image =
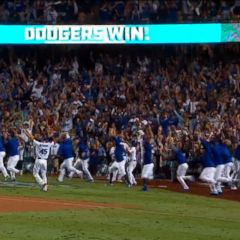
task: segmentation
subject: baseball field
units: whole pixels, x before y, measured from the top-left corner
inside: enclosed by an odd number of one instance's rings
[[[49,192],[41,192],[30,176],[18,177],[18,184],[1,184],[0,189],[0,240],[8,240],[12,239],[23,240],[29,239],[40,240],[58,240],[62,239],[71,240],[136,240],[156,240],[160,239],[169,240],[180,239],[203,240],[236,240],[240,240],[240,202],[219,198],[179,192],[158,188],[152,188],[147,192],[140,192],[140,186],[130,189],[122,184],[117,184],[113,186],[106,186],[102,180],[96,183],[86,183],[78,179],[67,180],[62,184],[58,184],[54,177],[50,178]],[[240,192],[235,192],[238,197]]]

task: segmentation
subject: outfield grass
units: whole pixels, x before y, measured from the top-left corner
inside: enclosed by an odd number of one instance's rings
[[[159,239],[170,240],[178,239],[181,240],[189,239],[194,240],[202,239],[221,240],[240,240],[240,206],[238,202],[224,200],[190,195],[185,193],[175,193],[164,190],[152,189],[148,192],[141,192],[139,187],[130,190],[123,185],[118,185],[111,187],[107,187],[101,182],[92,184],[80,182],[78,179],[70,180],[67,179],[63,185],[57,185],[54,179],[50,179],[50,191],[46,193],[40,192],[38,188],[22,187],[12,188],[14,187],[0,187],[0,195],[29,196],[57,199],[93,201],[98,202],[126,204],[134,206],[138,209],[130,208],[126,209],[122,208],[106,208],[88,209],[70,210],[51,212],[0,213],[0,240],[8,240],[12,239],[23,240],[29,239],[40,240],[74,239],[79,240],[91,239],[106,240],[155,240]],[[21,177],[21,181],[34,181],[31,177]]]

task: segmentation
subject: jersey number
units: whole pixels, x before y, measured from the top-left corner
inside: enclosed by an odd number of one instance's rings
[[[47,154],[47,149],[42,149],[41,148],[40,153],[43,155]]]

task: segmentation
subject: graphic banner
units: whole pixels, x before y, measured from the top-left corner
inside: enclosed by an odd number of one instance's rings
[[[234,24],[182,24],[142,25],[0,25],[0,44],[154,44],[203,43],[240,42],[240,26],[239,22]]]

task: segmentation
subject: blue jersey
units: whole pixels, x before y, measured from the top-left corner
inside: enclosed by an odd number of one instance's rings
[[[179,165],[182,164],[187,163],[186,157],[185,156],[183,152],[179,149],[178,148],[175,152],[176,160],[177,160]]]
[[[4,141],[3,137],[1,135],[0,137],[0,152],[5,152]]]
[[[215,164],[213,158],[212,152],[211,145],[208,141],[204,140],[201,140],[202,146],[203,144],[204,152],[201,159],[202,159],[202,164],[204,168],[209,167],[215,167]]]
[[[74,157],[74,155],[72,141],[71,139],[66,139],[61,143],[60,144],[58,152],[58,156],[59,154],[62,158],[63,156],[63,159],[66,159]]]
[[[213,160],[216,166],[219,165],[223,164],[224,163],[223,161],[222,150],[222,146],[219,144],[215,144],[212,146],[212,150],[211,148],[212,152]]]
[[[122,143],[122,141],[119,137],[115,137],[114,139],[115,143],[115,158],[117,162],[120,162],[124,160],[124,147]]]
[[[143,163],[145,165],[153,163],[152,154],[153,156],[153,149],[152,144],[151,144],[148,142],[144,142],[143,146],[144,148]]]
[[[13,137],[9,139],[6,144],[6,149],[7,155],[11,157],[14,156],[19,155],[18,149],[19,145],[18,140],[14,137]]]
[[[79,147],[79,155],[83,161],[84,160],[89,159],[90,155],[90,153],[89,148],[87,144],[83,142],[80,142]]]
[[[234,153],[236,159],[239,161],[240,161],[240,144],[239,144],[236,149],[235,151],[235,155]]]
[[[232,156],[229,149],[228,148],[225,144],[220,145],[222,146],[222,151],[223,163],[225,164],[231,162],[232,162]]]
[[[168,119],[161,120],[160,123],[162,127],[163,131],[163,135],[166,137],[168,136],[169,130],[169,126],[173,125],[177,125],[178,124],[178,120],[177,118],[173,119],[168,118]]]

